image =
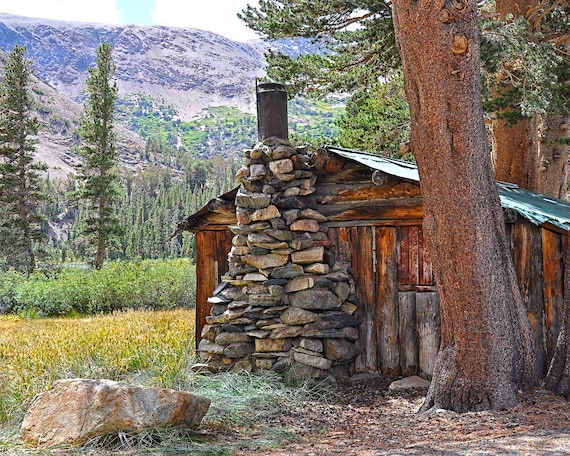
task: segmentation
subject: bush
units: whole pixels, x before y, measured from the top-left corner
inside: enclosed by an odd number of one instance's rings
[[[67,266],[58,271],[38,271],[26,278],[11,271],[0,276],[0,283],[4,284],[0,290],[1,305],[19,313],[27,313],[34,312],[41,316],[67,315],[73,313],[85,314],[94,313],[102,313],[130,309],[162,310],[183,307],[189,308],[195,306],[195,268],[188,260],[178,259],[176,260],[148,260],[136,262],[112,262],[100,270],[90,270],[80,266]]]

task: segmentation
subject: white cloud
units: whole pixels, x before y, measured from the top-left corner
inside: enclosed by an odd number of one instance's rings
[[[163,25],[210,30],[230,38],[241,41],[245,41],[256,37],[255,33],[246,27],[245,23],[237,18],[237,13],[246,7],[248,3],[257,4],[257,0],[156,0],[155,6],[151,11],[151,15],[157,24]]]
[[[248,3],[257,5],[257,0],[155,0],[155,6],[150,12],[152,19],[159,25],[210,30],[232,39],[243,41],[255,38],[255,33],[247,28],[243,22],[237,18],[237,13],[246,7]],[[92,22],[115,24],[119,23],[120,12],[117,8],[115,0],[98,0],[94,1],[78,0],[0,0],[0,12],[31,17],[46,18],[67,21]],[[145,8],[148,2],[141,2],[135,6]]]
[[[98,0],[95,2],[89,2],[74,0],[0,0],[0,12],[18,15],[70,21],[111,23],[118,23],[119,19],[119,12],[115,6],[115,0]]]

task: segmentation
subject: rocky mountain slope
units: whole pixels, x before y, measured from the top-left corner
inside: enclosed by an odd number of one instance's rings
[[[56,21],[26,18],[0,13],[0,48],[9,51],[15,44],[26,45],[29,58],[33,61],[36,75],[63,94],[76,101],[80,101],[88,67],[94,62],[97,47],[102,42],[109,42],[113,47],[113,57],[117,67],[116,77],[120,94],[145,93],[172,105],[178,112],[181,119],[187,120],[198,114],[205,107],[219,105],[234,106],[246,111],[253,111],[255,78],[264,75],[265,60],[259,48],[231,40],[214,33],[200,30],[153,26],[123,26]]]

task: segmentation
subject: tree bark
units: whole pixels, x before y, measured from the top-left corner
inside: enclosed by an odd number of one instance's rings
[[[540,160],[538,136],[538,117],[524,118],[512,126],[504,119],[494,119],[492,123],[493,127],[493,167],[496,180],[513,183],[522,188],[538,192],[540,188]]]
[[[566,397],[570,402],[570,243],[569,241],[566,253],[564,272],[564,301],[561,328],[558,338],[556,347],[546,378],[545,385],[546,389],[550,390],[561,396]]]
[[[538,120],[536,116],[523,119],[513,125],[496,116],[501,113],[495,113],[495,118],[492,123],[493,139],[493,164],[496,180],[514,183],[520,187],[534,191],[540,191],[540,160],[538,134]],[[527,11],[537,5],[537,0],[496,0],[496,11],[498,16],[504,20],[508,14],[512,14],[516,17],[525,15]]]
[[[540,145],[540,158],[541,162],[540,175],[540,193],[566,200],[567,198],[567,185],[568,181],[570,149],[569,144],[562,142],[570,140],[570,117],[552,113],[546,115],[543,122],[543,133]]]
[[[441,302],[441,345],[429,391],[421,410],[441,408],[462,412],[474,410],[499,409],[517,404],[517,391],[534,385],[536,376],[530,327],[517,283],[513,262],[508,249],[501,207],[493,175],[488,143],[486,138],[480,92],[480,57],[476,2],[472,0],[435,1],[395,0],[393,5],[395,29],[404,71],[405,87],[411,115],[411,149],[417,160],[425,211],[424,228]]]

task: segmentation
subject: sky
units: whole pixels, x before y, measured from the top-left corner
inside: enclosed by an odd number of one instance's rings
[[[68,21],[95,22],[113,24],[160,25],[209,30],[238,41],[245,41],[256,38],[255,33],[247,28],[235,15],[249,4],[257,5],[257,0],[97,0],[93,1],[79,0],[0,0],[0,12],[24,16],[63,20]]]

